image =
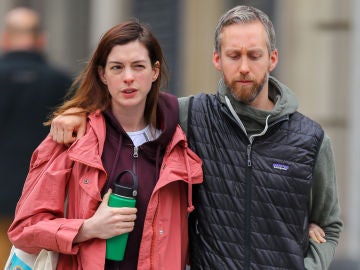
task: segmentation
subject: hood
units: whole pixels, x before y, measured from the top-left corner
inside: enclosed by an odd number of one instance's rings
[[[170,141],[176,129],[177,125],[179,121],[179,107],[177,97],[171,94],[161,92],[159,96],[157,115],[158,123],[158,127],[156,127],[162,131],[162,133],[158,139],[157,139],[162,148],[166,147]]]
[[[273,110],[271,111],[260,110],[247,105],[238,101],[231,95],[230,91],[222,79],[219,81],[218,90],[218,94],[222,103],[225,104],[225,96],[228,97],[235,111],[244,123],[247,129],[249,129],[250,133],[255,132],[264,127],[266,120],[266,118],[270,115],[268,122],[270,124],[280,118],[293,113],[297,110],[298,106],[298,102],[296,97],[294,93],[286,86],[273,77],[271,75],[269,78],[269,97],[275,104]]]
[[[202,162],[200,158],[189,148],[185,134],[179,125],[179,106],[177,97],[166,93],[162,93],[159,98],[158,115],[160,126],[158,126],[162,131],[161,135],[158,139],[161,146],[164,147],[166,157],[172,157],[163,162],[173,162],[172,170],[168,171],[169,167],[163,164],[162,169],[167,171],[168,176],[156,186],[155,191],[168,184],[170,179],[183,179],[187,182],[188,192],[188,199],[187,197],[188,205],[187,210],[190,214],[194,209],[192,198],[192,184],[199,184],[203,181]],[[175,151],[175,147],[180,147],[183,157],[171,155],[171,152]],[[185,171],[182,166],[185,162]]]
[[[188,213],[192,212],[194,209],[192,198],[192,186],[195,184],[201,184],[203,180],[202,160],[188,147],[187,139],[185,134],[178,124],[176,130],[172,139],[167,146],[165,156],[167,157],[164,161],[162,166],[162,170],[166,171],[165,175],[166,175],[160,183],[155,187],[155,191],[167,185],[176,179],[181,179],[187,183],[188,191],[188,198],[187,196],[188,205],[187,209]],[[170,154],[176,152],[177,146],[178,148],[177,154]],[[166,166],[171,163],[173,166]]]
[[[159,96],[158,104],[157,109],[157,129],[161,130],[161,134],[156,140],[148,142],[140,146],[143,151],[148,151],[153,152],[156,148],[160,147],[163,152],[167,145],[170,141],[175,131],[178,121],[179,109],[177,99],[175,96],[170,94],[161,92]],[[103,112],[105,117],[108,123],[113,127],[106,132],[111,132],[114,136],[118,136],[121,134],[126,137],[124,143],[131,143],[131,139],[127,137],[126,133],[118,122],[114,115],[112,114],[111,109],[108,109]]]
[[[157,129],[160,129],[162,133],[156,140],[148,142],[140,146],[142,151],[147,152],[149,157],[153,156],[157,163],[161,162],[159,159],[163,154],[167,146],[171,140],[175,132],[179,117],[179,108],[177,98],[176,96],[166,93],[161,92],[159,96],[157,112]]]
[[[155,164],[156,172],[155,178],[157,179],[159,170],[166,147],[170,141],[175,131],[178,120],[178,116],[179,112],[177,98],[173,95],[160,92],[157,107],[157,129],[161,130],[160,136],[156,139],[145,143],[136,148],[142,153],[141,156],[150,162]],[[115,148],[119,151],[123,146],[130,147],[134,147],[131,139],[124,130],[113,114],[110,108],[103,112],[106,120],[106,124],[107,142],[105,147]],[[109,179],[115,179],[116,170],[112,170],[113,166],[112,167],[113,160],[103,156],[103,158],[105,165],[109,172]],[[131,159],[130,163],[134,163]]]

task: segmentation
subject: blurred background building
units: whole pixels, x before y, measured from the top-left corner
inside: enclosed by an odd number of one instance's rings
[[[279,0],[170,0],[32,0],[0,0],[0,17],[13,6],[26,5],[36,8],[45,18],[45,24],[48,31],[48,43],[47,54],[52,62],[67,70],[75,76],[87,60],[102,34],[113,25],[126,19],[137,18],[142,22],[149,24],[163,46],[166,56],[170,73],[169,91],[179,96],[203,92],[215,92],[219,76],[212,64],[213,36],[215,25],[220,15],[228,9],[239,4],[253,5],[265,11],[273,20],[277,34],[280,61],[274,73],[279,79],[295,91],[298,97],[301,111],[320,123],[333,140],[336,159],[339,191],[345,228],[331,269],[360,269],[360,190],[360,105],[360,9],[360,0],[303,0],[299,1]]]

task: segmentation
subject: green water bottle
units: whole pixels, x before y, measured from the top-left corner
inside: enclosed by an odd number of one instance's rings
[[[125,170],[120,173],[117,177],[113,186],[112,191],[109,198],[108,205],[111,207],[135,207],[136,200],[135,198],[137,194],[138,182],[137,177],[133,171],[129,170]],[[111,238],[106,240],[106,258],[112,260],[117,261],[121,261],[123,260],[128,238],[128,232]],[[133,187],[125,186],[119,184],[121,177],[127,173],[131,175],[133,182]]]

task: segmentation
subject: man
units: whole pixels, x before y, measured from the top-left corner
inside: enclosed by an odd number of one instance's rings
[[[0,48],[3,54],[0,60],[0,82],[1,88],[0,111],[0,124],[1,128],[0,137],[0,163],[2,183],[0,191],[0,240],[1,244],[0,257],[0,266],[8,255],[10,243],[7,238],[6,233],[12,219],[17,201],[21,193],[22,187],[28,171],[30,158],[34,149],[48,133],[48,129],[43,124],[51,110],[62,101],[67,89],[71,84],[71,78],[63,72],[54,68],[47,63],[43,53],[46,42],[40,19],[36,11],[23,7],[17,7],[6,14],[4,18],[3,30],[0,37]]]
[[[327,269],[332,261],[342,227],[336,183],[334,158],[330,139],[319,125],[297,111],[297,101],[294,93],[276,79],[270,76],[270,72],[276,67],[278,60],[273,26],[267,15],[254,7],[238,6],[223,14],[216,27],[213,63],[222,74],[216,95],[201,94],[179,99],[181,125],[187,132],[190,147],[203,159],[204,183],[194,188],[193,198],[195,209],[190,218],[191,269]],[[83,124],[77,117],[61,116],[54,120],[51,131],[54,141],[69,143],[75,139],[71,137],[74,129],[80,136],[83,132]],[[308,222],[319,224],[326,232],[326,243],[318,244],[308,239]]]

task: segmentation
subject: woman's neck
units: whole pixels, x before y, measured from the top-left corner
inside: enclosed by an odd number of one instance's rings
[[[143,110],[137,110],[139,109],[134,110],[128,109],[130,110],[115,110],[113,109],[112,111],[115,117],[125,131],[128,132],[138,131],[143,129],[146,127],[147,123],[146,123]]]

